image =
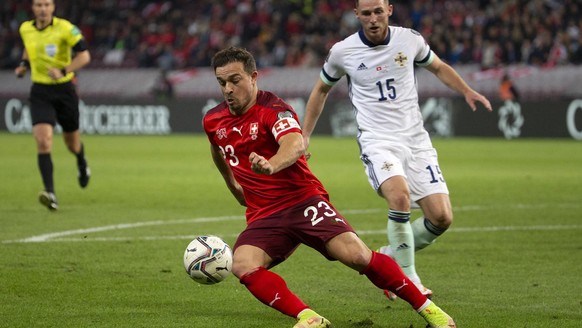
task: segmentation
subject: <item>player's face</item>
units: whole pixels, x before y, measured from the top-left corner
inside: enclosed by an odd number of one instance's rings
[[[50,21],[52,18],[55,8],[54,0],[33,0],[32,7],[33,12],[35,16],[35,19],[43,23]]]
[[[391,16],[393,8],[391,4],[387,4],[385,0],[360,0],[358,6],[354,11],[361,24],[367,38],[373,43],[380,44],[387,37],[389,16]]]
[[[236,115],[242,115],[251,107],[255,104],[257,92],[256,83],[257,73],[256,71],[250,74],[244,71],[243,63],[239,62],[233,62],[221,67],[216,67],[215,74],[224,97],[231,112]]]

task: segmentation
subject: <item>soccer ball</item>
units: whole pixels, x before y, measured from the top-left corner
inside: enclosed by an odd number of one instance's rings
[[[231,273],[232,263],[232,253],[231,249],[227,243],[217,236],[208,235],[206,236],[198,236],[189,243],[184,253],[184,266],[189,276],[198,283],[209,285],[218,283],[222,281]]]

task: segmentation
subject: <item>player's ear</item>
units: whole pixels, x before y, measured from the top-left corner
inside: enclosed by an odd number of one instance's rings
[[[258,75],[258,71],[255,71],[251,74],[251,78],[253,85],[256,84],[257,79]]]

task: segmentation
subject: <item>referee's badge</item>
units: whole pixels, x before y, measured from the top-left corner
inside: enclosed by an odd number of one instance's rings
[[[48,56],[51,57],[55,57],[58,50],[57,45],[53,44],[47,44],[45,47],[45,51]]]

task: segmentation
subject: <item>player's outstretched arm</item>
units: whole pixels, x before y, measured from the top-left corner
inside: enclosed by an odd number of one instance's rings
[[[317,122],[324,108],[325,103],[332,86],[326,84],[319,78],[312,90],[306,106],[306,109],[302,126],[302,130],[305,152],[308,149],[311,135],[313,132]],[[306,152],[306,157],[309,158],[310,154]]]
[[[458,92],[464,96],[465,100],[474,112],[477,108],[476,103],[481,103],[488,111],[492,111],[491,105],[488,99],[479,93],[472,89],[452,67],[444,62],[435,54],[435,57],[432,63],[426,67],[431,72],[448,87]]]
[[[493,111],[490,103],[488,99],[484,96],[470,88],[469,89],[464,95],[465,99],[465,100],[473,111],[476,111],[477,109],[476,103],[478,102],[481,103],[489,112]]]

